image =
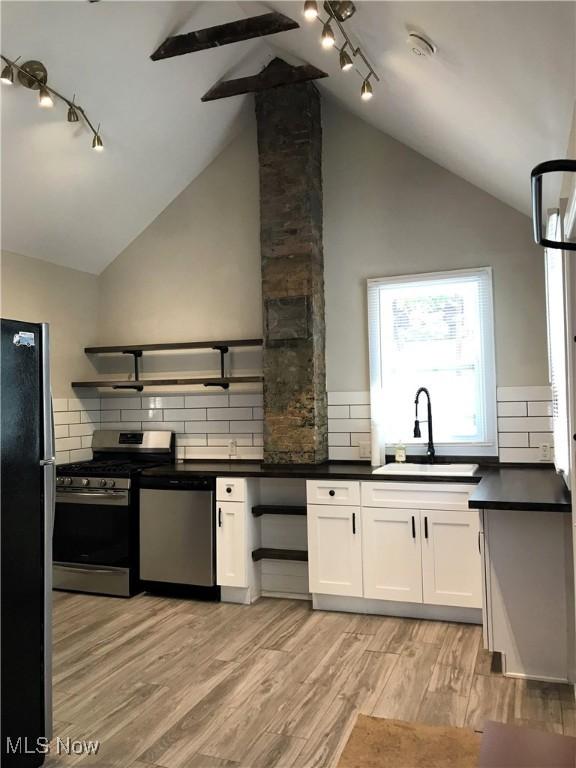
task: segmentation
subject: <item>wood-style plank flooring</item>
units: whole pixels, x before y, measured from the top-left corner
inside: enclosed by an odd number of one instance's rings
[[[570,686],[531,683],[505,678],[491,670],[491,655],[482,650],[480,626],[312,611],[309,602],[265,598],[251,606],[208,603],[142,595],[132,600],[54,593],[54,734],[64,739],[97,739],[102,743],[96,756],[49,755],[45,764],[51,768],[74,765],[106,768],[321,768],[334,766],[359,712],[375,716],[482,729],[486,719],[524,724],[576,736],[576,708]]]

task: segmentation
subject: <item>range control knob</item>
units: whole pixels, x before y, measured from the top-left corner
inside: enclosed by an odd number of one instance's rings
[[[99,486],[103,488],[105,488],[107,485],[107,481],[104,479],[100,479],[99,482]]]
[[[113,488],[115,487],[115,481],[113,480],[109,480],[107,483],[108,487]]]
[[[66,477],[65,479],[64,477],[63,484],[66,486],[71,486],[72,484],[72,478],[70,477]]]
[[[60,486],[64,485],[64,479],[60,477],[57,477],[56,482],[57,486]]]
[[[89,486],[89,480],[85,478],[81,479],[81,484],[84,488],[85,487]]]

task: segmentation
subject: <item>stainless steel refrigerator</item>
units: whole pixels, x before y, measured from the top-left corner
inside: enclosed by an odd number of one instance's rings
[[[1,319],[0,323],[1,337],[0,355],[1,459],[0,483],[1,589],[0,733],[1,737],[0,760],[2,767],[32,768],[43,763],[46,740],[51,738],[51,572],[55,474],[52,409],[51,405],[48,325]]]

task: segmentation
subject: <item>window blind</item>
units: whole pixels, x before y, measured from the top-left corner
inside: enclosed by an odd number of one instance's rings
[[[377,422],[382,441],[389,445],[399,441],[420,444],[426,442],[426,426],[421,440],[413,439],[414,399],[417,388],[424,385],[430,392],[433,409],[435,443],[452,447],[447,453],[469,452],[472,444],[480,453],[496,453],[496,411],[492,280],[491,268],[368,280],[368,315],[372,417]],[[422,402],[421,418],[426,419],[425,407]]]

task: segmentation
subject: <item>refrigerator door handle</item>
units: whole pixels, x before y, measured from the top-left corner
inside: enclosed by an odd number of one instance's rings
[[[51,457],[47,459],[42,459],[40,462],[40,466],[46,466],[55,465],[55,457]]]
[[[56,482],[55,459],[54,424],[52,402],[49,348],[50,350],[49,327],[45,322],[41,325],[42,347],[42,399],[43,425],[43,457],[40,461],[40,465],[43,469],[44,483],[44,705],[45,737],[51,739],[53,734],[52,711],[52,571],[53,567],[52,544],[54,522]]]

